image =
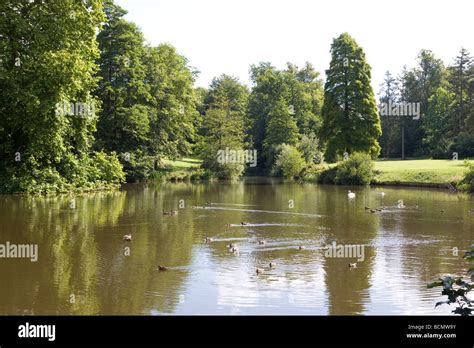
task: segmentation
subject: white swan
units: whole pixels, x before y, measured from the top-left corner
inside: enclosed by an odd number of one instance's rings
[[[401,209],[406,207],[404,204],[403,200],[401,199],[399,200],[398,201],[398,208],[399,208]]]
[[[356,196],[356,194],[350,190],[348,190],[348,194],[347,195],[349,199],[354,199]]]

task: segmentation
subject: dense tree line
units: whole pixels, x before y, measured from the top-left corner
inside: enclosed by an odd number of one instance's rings
[[[474,157],[474,69],[473,58],[466,49],[462,48],[452,64],[447,67],[428,50],[422,50],[417,59],[417,66],[410,70],[405,68],[398,77],[394,77],[391,73],[387,71],[380,93],[380,102],[420,102],[421,115],[418,121],[408,117],[382,117],[383,136],[379,139],[383,150],[383,157],[403,157],[403,148],[405,157],[414,157],[429,156],[435,158],[451,158],[454,152],[458,153],[459,158]]]
[[[164,160],[190,156],[202,158],[203,170],[223,179],[248,174],[294,176],[324,161],[337,161],[358,151],[374,157],[402,157],[401,134],[406,156],[448,157],[455,150],[460,157],[473,156],[474,100],[474,68],[472,56],[463,49],[452,65],[447,67],[429,51],[421,51],[416,68],[403,71],[397,79],[387,72],[378,102],[420,102],[422,117],[418,120],[400,117],[380,117],[371,84],[371,70],[363,51],[349,34],[345,33],[334,39],[331,49],[331,62],[324,82],[309,62],[300,67],[290,63],[283,69],[278,69],[267,62],[250,66],[250,89],[233,76],[223,75],[215,78],[208,88],[195,88],[194,83],[198,73],[170,44],[148,45],[137,25],[125,19],[126,11],[109,0],[7,1],[0,3],[0,189],[5,192],[47,192],[107,188],[128,181],[147,180],[165,167]],[[238,161],[222,162],[216,154],[225,149],[240,152],[256,150],[259,163],[254,167]]]

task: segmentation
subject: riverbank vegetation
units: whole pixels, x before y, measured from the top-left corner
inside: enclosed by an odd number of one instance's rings
[[[108,189],[124,183],[154,180],[200,180],[237,178],[244,175],[270,175],[319,182],[351,185],[393,181],[422,182],[459,182],[462,189],[473,191],[472,166],[468,175],[462,161],[374,161],[381,158],[429,157],[441,159],[464,159],[474,156],[474,66],[472,56],[463,48],[448,67],[429,50],[421,50],[414,69],[404,69],[397,78],[388,71],[377,98],[371,86],[371,69],[363,50],[347,32],[334,39],[331,48],[331,59],[324,81],[310,63],[300,66],[290,63],[280,70],[267,61],[249,66],[251,86],[246,86],[235,77],[224,74],[215,78],[208,88],[195,87],[195,80],[199,73],[171,44],[149,45],[137,25],[125,19],[126,11],[109,0],[92,0],[77,3],[64,0],[45,3],[7,1],[0,5],[0,181],[0,192],[46,193]],[[381,116],[376,103],[420,103],[420,117]],[[197,159],[176,162],[180,157]]]

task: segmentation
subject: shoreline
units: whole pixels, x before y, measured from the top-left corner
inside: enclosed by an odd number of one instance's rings
[[[453,193],[461,193],[465,191],[459,190],[455,185],[458,183],[440,183],[400,181],[373,181],[367,186],[380,187],[420,188],[426,188],[444,190],[449,190]],[[0,196],[6,195],[33,196],[59,196],[68,195],[79,196],[84,194],[88,194],[102,192],[114,192],[122,190],[125,187],[129,185],[146,184],[161,184],[153,180],[148,181],[129,183],[124,183],[114,187],[91,190],[54,193],[27,193],[23,192],[5,193],[0,192]],[[179,178],[173,177],[160,182],[163,183],[201,183],[224,182],[228,180],[216,179],[211,180],[205,179],[201,179]],[[271,179],[278,181],[285,182],[285,179],[279,177],[265,176],[243,176],[238,179],[238,181],[258,178]],[[303,180],[303,182],[319,185],[341,186],[342,185],[320,183],[313,181],[307,181]],[[360,186],[358,185],[348,185],[351,186]],[[298,182],[298,180],[294,180],[294,182]]]
[[[415,182],[406,182],[390,181],[385,182],[371,182],[369,186],[401,187],[414,188],[431,188],[449,190],[453,192],[463,192],[459,190],[454,186],[450,183],[437,183]]]

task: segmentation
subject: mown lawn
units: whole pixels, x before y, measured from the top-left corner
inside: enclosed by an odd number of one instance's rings
[[[455,160],[439,160],[423,159],[421,160],[380,160],[374,162],[374,169],[380,173],[375,176],[375,182],[391,182],[426,183],[441,184],[460,181],[464,176],[467,169],[463,160],[453,161]],[[164,163],[168,165],[171,171],[188,171],[194,168],[198,168],[201,164],[201,160],[190,158],[183,158],[175,161],[164,160]],[[333,166],[337,164],[331,164],[328,166]],[[469,162],[474,164],[474,160]]]
[[[173,170],[181,170],[193,168],[196,168],[200,166],[202,161],[197,159],[187,158],[183,158],[175,161],[167,160],[162,161],[167,165],[169,165],[172,169]]]
[[[437,160],[425,159],[423,160],[389,160],[377,161],[374,163],[375,169],[381,173],[376,176],[376,182],[403,182],[426,183],[442,183],[457,182],[462,179],[467,169],[464,161],[460,160],[456,161],[452,160]],[[474,164],[474,161],[469,162]]]

